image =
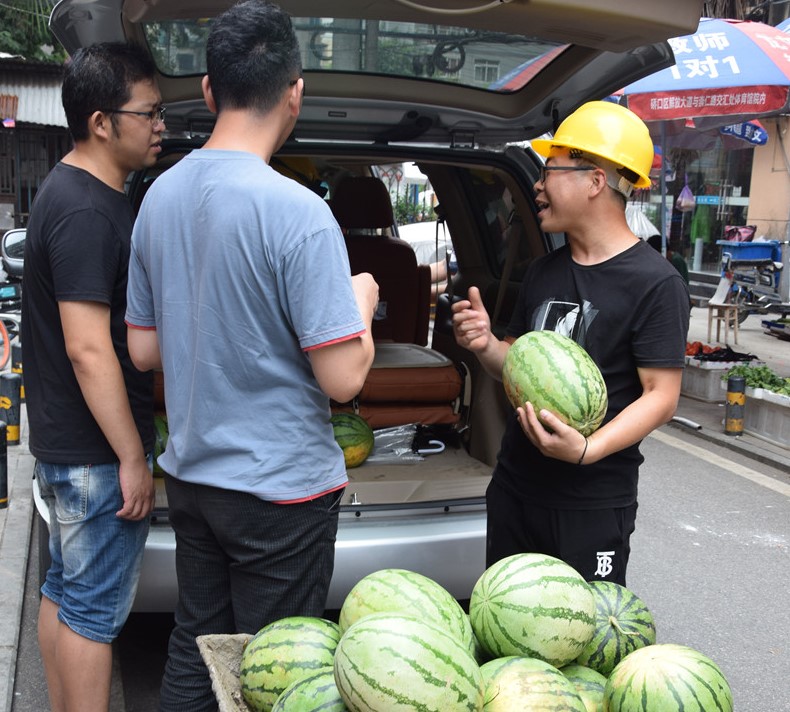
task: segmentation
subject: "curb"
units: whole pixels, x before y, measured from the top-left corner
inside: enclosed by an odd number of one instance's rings
[[[19,445],[8,446],[7,464],[9,503],[7,509],[0,511],[0,598],[3,608],[3,615],[0,619],[0,703],[5,711],[12,708],[22,613],[34,505],[31,490],[34,460],[27,447],[27,422],[22,408],[22,435]]]
[[[666,424],[673,428],[682,430],[709,442],[715,443],[725,448],[767,465],[790,472],[790,452],[785,456],[760,447],[758,438],[754,438],[754,443],[743,439],[750,436],[730,436],[712,431],[703,426],[698,429],[689,428],[686,424],[671,422]]]

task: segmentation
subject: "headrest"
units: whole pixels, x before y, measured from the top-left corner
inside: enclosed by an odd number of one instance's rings
[[[386,228],[392,226],[394,222],[393,210],[388,190],[384,184],[379,178],[371,177],[353,177],[349,176],[342,179],[337,185],[331,197],[330,206],[341,228],[347,229]]]

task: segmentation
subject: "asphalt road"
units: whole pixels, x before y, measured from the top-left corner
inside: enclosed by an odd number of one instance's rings
[[[646,459],[640,483],[640,504],[627,585],[646,602],[656,618],[659,643],[671,642],[691,646],[708,655],[722,668],[732,687],[737,712],[790,712],[790,547],[790,473],[774,469],[678,429],[665,427],[646,440],[643,449]],[[169,616],[133,615],[116,647],[118,666],[112,712],[153,712],[165,654],[167,635],[171,621]],[[41,712],[48,709],[42,670],[35,639],[36,586],[27,586],[13,712]],[[37,560],[31,555],[28,582],[37,581]]]

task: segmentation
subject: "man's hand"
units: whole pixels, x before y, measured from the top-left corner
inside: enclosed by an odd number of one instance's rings
[[[372,275],[366,272],[352,276],[352,286],[362,318],[366,325],[370,326],[374,314],[377,307],[379,296],[379,287]]]
[[[155,500],[155,488],[152,474],[145,459],[131,463],[120,463],[119,476],[124,505],[116,514],[119,518],[131,521],[139,521],[147,517],[153,509]]]
[[[468,291],[468,299],[459,301],[452,305],[453,317],[453,329],[456,340],[459,345],[473,352],[482,352],[488,347],[491,336],[491,329],[490,318],[483,304],[478,287],[470,287]]]
[[[517,409],[518,420],[526,436],[538,449],[545,456],[567,462],[578,463],[584,452],[585,463],[590,455],[588,449],[586,454],[585,449],[588,445],[586,438],[573,428],[564,423],[557,415],[545,409],[541,411],[539,420],[531,402],[527,402],[524,406]]]

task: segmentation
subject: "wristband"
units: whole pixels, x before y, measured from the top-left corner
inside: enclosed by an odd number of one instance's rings
[[[585,436],[585,443],[583,451],[577,463],[577,465],[582,465],[583,463],[584,458],[586,454],[589,442],[587,438]]]

